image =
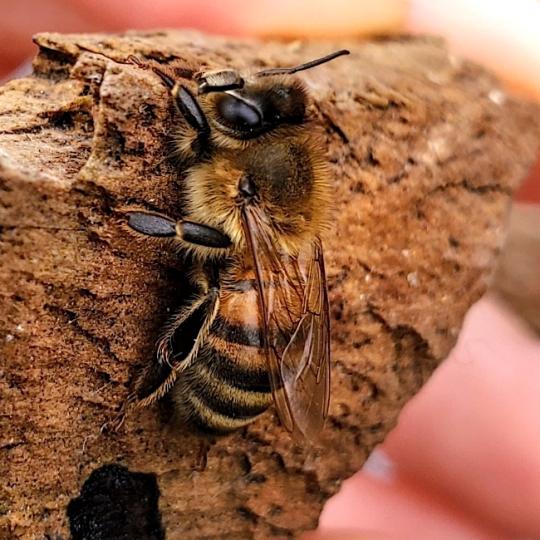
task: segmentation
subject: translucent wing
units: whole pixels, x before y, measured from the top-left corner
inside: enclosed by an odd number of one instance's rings
[[[263,213],[252,205],[244,208],[244,225],[255,268],[259,292],[259,302],[267,358],[274,400],[281,421],[286,429],[295,434],[313,440],[322,428],[329,407],[330,371],[329,311],[323,255],[320,240],[316,239],[310,247],[310,251],[297,257],[287,257],[279,252]]]

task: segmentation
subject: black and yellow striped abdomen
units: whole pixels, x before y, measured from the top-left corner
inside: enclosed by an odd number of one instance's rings
[[[269,407],[272,401],[270,382],[262,342],[256,292],[254,288],[248,287],[243,290],[226,290],[221,294],[219,311],[211,325],[208,335],[195,360],[181,375],[172,392],[176,408],[183,420],[192,425],[200,431],[211,434],[226,433],[242,427],[252,422]]]

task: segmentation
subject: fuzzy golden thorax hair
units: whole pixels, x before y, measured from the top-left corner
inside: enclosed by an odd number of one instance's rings
[[[226,149],[217,150],[212,158],[191,168],[185,180],[186,198],[186,219],[202,223],[223,231],[230,237],[235,249],[243,250],[245,246],[244,232],[242,228],[241,213],[242,204],[256,205],[280,249],[286,254],[295,255],[317,235],[321,233],[328,221],[329,217],[331,195],[327,169],[323,151],[310,135],[299,126],[295,137],[274,137],[253,141],[241,151]],[[239,187],[242,178],[248,178],[257,191],[252,201],[244,202]]]

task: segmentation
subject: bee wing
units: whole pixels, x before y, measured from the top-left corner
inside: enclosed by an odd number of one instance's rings
[[[298,258],[288,257],[279,254],[263,215],[253,207],[247,207],[244,211],[244,225],[256,272],[259,291],[259,305],[263,329],[265,347],[274,401],[281,421],[285,428],[292,433],[308,439],[314,439],[323,426],[329,407],[330,372],[329,307],[322,247],[319,238],[312,244],[310,253]]]
[[[302,314],[294,333],[282,356],[281,367],[281,376],[289,402],[293,418],[304,435],[309,439],[313,439],[322,428],[328,412],[330,396],[330,334],[329,307],[324,262],[321,242],[318,238],[313,244],[307,268]]]

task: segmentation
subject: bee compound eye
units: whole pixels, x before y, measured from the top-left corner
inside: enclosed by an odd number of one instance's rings
[[[232,128],[240,130],[248,130],[257,128],[262,125],[262,116],[257,108],[243,100],[229,94],[225,94],[217,103],[217,110],[219,115],[223,120],[226,125]]]

